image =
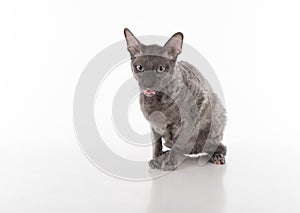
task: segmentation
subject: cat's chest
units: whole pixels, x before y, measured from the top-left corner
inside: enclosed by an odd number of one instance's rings
[[[152,98],[145,97],[141,96],[143,97],[140,97],[140,101],[141,109],[146,119],[153,125],[158,122],[159,124],[161,121],[161,119],[164,119],[168,124],[180,120],[180,115],[178,107],[175,102],[171,99],[167,97],[150,97]],[[155,119],[156,116],[164,117],[165,118]]]

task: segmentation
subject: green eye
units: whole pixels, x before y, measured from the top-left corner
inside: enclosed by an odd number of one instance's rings
[[[145,70],[144,69],[142,65],[136,65],[136,69],[141,72]]]
[[[161,65],[159,65],[157,69],[157,73],[158,71],[160,73],[165,71],[165,67]]]

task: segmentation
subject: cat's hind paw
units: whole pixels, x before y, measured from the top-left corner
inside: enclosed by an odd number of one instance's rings
[[[225,155],[217,153],[213,154],[209,161],[209,162],[219,165],[225,164]]]

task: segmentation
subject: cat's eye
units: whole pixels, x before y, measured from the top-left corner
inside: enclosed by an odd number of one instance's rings
[[[165,71],[165,67],[161,65],[159,65],[157,69],[157,73],[158,71],[160,73]]]
[[[140,65],[136,65],[136,69],[141,72],[145,70],[144,69],[143,66],[139,64]]]

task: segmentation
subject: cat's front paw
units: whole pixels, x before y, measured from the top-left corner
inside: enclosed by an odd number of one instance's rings
[[[152,169],[160,169],[162,164],[162,161],[160,159],[156,158],[155,158],[153,159],[152,159],[149,161],[148,162],[149,167]]]
[[[159,156],[155,158],[154,158],[149,161],[148,162],[149,167],[153,169],[162,169],[162,166],[167,159],[169,155],[169,151],[165,151],[164,153]]]
[[[152,169],[160,169],[166,171],[170,171],[175,170],[177,166],[176,162],[172,162],[174,161],[159,158],[155,158],[148,161],[149,168],[150,167]]]
[[[176,162],[170,161],[164,161],[161,166],[161,169],[165,171],[172,171],[176,169],[178,165],[177,164]]]

